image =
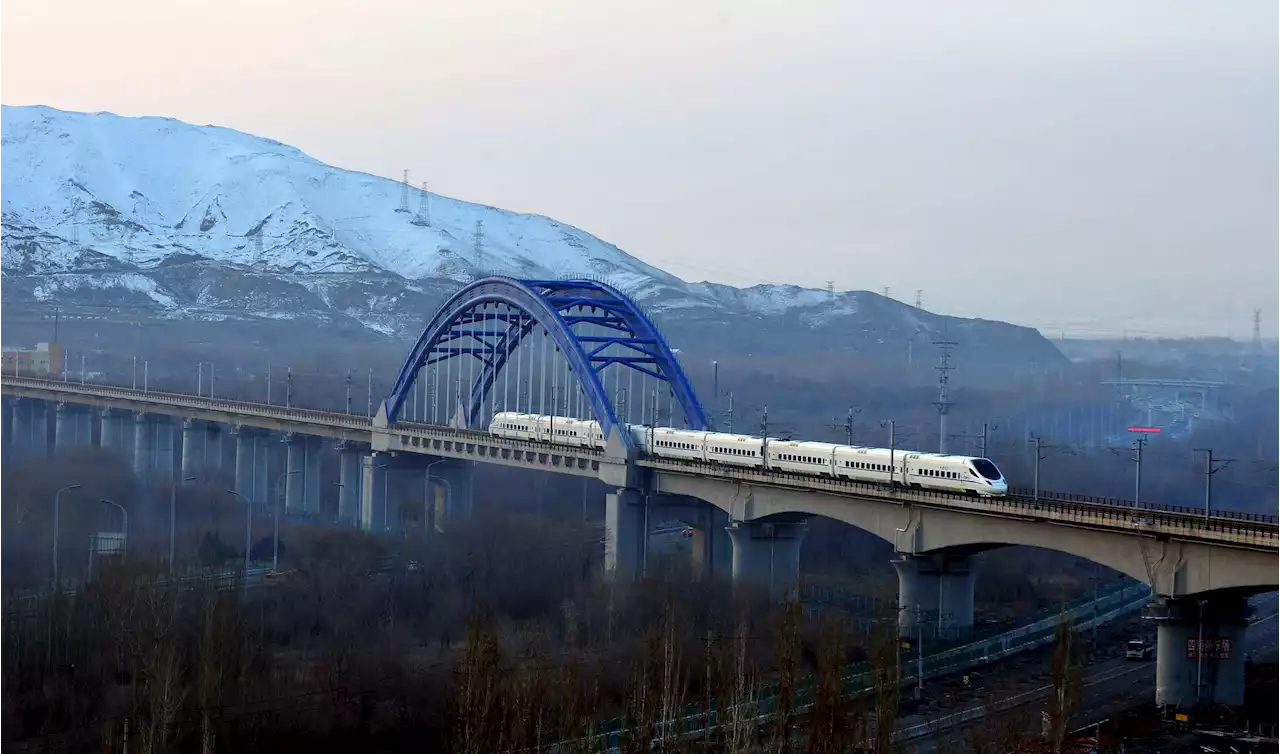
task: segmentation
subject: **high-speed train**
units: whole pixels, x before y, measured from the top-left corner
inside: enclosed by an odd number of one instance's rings
[[[920,452],[911,450],[864,447],[780,439],[684,429],[627,425],[634,438],[647,454],[666,458],[788,472],[989,496],[1003,496],[1007,491],[1007,483],[997,466],[986,458]],[[490,434],[504,438],[603,449],[607,441],[597,421],[547,415],[501,412],[495,415],[489,427]]]

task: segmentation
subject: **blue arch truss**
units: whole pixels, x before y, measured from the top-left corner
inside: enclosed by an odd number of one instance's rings
[[[655,325],[629,298],[607,284],[589,280],[520,280],[503,277],[487,277],[466,285],[442,305],[411,350],[383,407],[388,423],[396,423],[420,369],[462,356],[478,358],[483,366],[472,384],[464,415],[468,428],[477,426],[487,394],[512,352],[539,325],[552,339],[581,385],[595,417],[607,437],[615,427],[629,448],[636,443],[629,432],[620,431],[621,423],[602,381],[600,372],[611,365],[618,364],[666,383],[691,429],[712,429],[705,412],[667,342]],[[604,334],[581,335],[574,327],[585,324]]]

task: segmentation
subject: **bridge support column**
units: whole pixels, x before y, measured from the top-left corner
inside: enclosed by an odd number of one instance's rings
[[[732,543],[732,577],[735,585],[751,583],[767,587],[770,598],[781,599],[798,588],[800,547],[807,527],[802,523],[731,522],[726,530]]]
[[[181,471],[183,478],[196,477],[197,471],[204,472],[204,456],[206,449],[206,429],[203,422],[190,419],[184,419],[182,425]]]
[[[153,464],[152,479],[155,484],[164,484],[173,481],[175,466],[175,462],[181,460],[177,457],[178,451],[176,434],[172,420],[166,416],[157,416],[152,419],[154,433],[153,446],[154,459]]]
[[[232,431],[235,438],[235,490],[248,497],[256,507],[265,504],[267,495],[266,490],[267,484],[265,462],[265,453],[259,453],[259,444],[264,434],[255,428],[236,426]]]
[[[60,401],[56,406],[55,417],[55,428],[54,441],[56,449],[61,452],[74,444],[73,412],[77,408]]]
[[[361,524],[361,500],[363,489],[363,464],[369,450],[368,445],[346,441],[339,441],[336,446],[340,459],[339,478],[338,520],[340,524],[354,526]]]
[[[119,410],[107,409],[102,409],[100,413],[100,430],[99,441],[100,447],[127,456],[132,448],[132,437],[128,434],[129,426],[126,421],[127,415]]]
[[[969,633],[973,626],[974,569],[970,556],[937,554],[920,556],[904,554],[891,562],[899,576],[899,636],[914,637],[920,632],[933,637],[954,638]]]
[[[446,459],[434,463],[430,469],[430,476],[438,482],[431,498],[435,511],[427,518],[438,526],[444,521],[470,519],[473,508],[473,493],[475,461]]]
[[[224,455],[223,438],[225,427],[215,423],[206,423],[204,440],[205,450],[203,464],[214,476],[220,476],[224,465]]]
[[[1250,614],[1249,602],[1242,597],[1207,594],[1194,598],[1165,599],[1161,613],[1157,618],[1156,705],[1172,705],[1183,709],[1212,704],[1240,707],[1244,701],[1244,670],[1245,636]]]
[[[285,509],[288,514],[295,514],[305,510],[305,494],[307,479],[306,475],[307,451],[307,437],[289,432],[282,438],[287,447],[285,485]]]
[[[733,548],[731,539],[726,527],[730,524],[728,514],[711,504],[705,504],[699,509],[691,543],[695,569],[701,578],[721,578],[731,575],[732,571]]]
[[[385,533],[389,516],[389,505],[387,485],[387,468],[391,463],[391,454],[387,452],[374,452],[362,458],[362,485],[360,522],[363,529],[374,534],[381,534]]]
[[[644,571],[645,549],[647,536],[645,517],[645,499],[638,489],[622,488],[606,495],[605,512],[606,543],[605,550],[605,571],[610,579],[622,582],[632,581],[640,577]]]
[[[14,424],[12,438],[14,445],[14,457],[29,457],[42,458],[48,455],[47,403],[43,400],[24,398],[20,398],[15,401],[14,414]]]
[[[149,417],[143,413],[139,413],[134,416],[133,459],[134,472],[139,481],[145,483],[151,479],[151,469],[154,463],[153,450],[153,435],[154,427]]]
[[[304,507],[307,513],[314,516],[319,516],[321,509],[321,471],[323,446],[315,437],[304,437],[305,486],[304,491]]]

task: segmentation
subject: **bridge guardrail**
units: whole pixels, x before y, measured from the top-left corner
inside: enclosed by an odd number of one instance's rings
[[[235,410],[242,413],[253,414],[318,423],[325,422],[335,426],[356,429],[370,429],[373,421],[368,417],[303,408],[283,407],[270,404],[195,396],[179,393],[171,393],[110,386],[72,383],[34,378],[9,376],[0,378],[0,384],[6,383],[74,395],[93,395],[167,404],[177,406],[215,410]]]

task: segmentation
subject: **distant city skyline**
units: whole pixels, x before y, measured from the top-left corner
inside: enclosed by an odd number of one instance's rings
[[[1052,4],[972,3],[707,3],[478,0],[456,5],[389,2],[223,3],[216,11],[159,0],[102,4],[79,0],[12,0],[5,5],[0,81],[4,102],[212,123],[283,141],[336,166],[398,178],[406,167],[438,193],[572,223],[679,277],[745,286],[763,282],[882,291],[937,312],[1037,326],[1047,337],[1173,335],[1251,337],[1253,309],[1262,309],[1262,336],[1275,339],[1280,302],[1278,9],[1274,2],[1197,3],[1186,0]]]

